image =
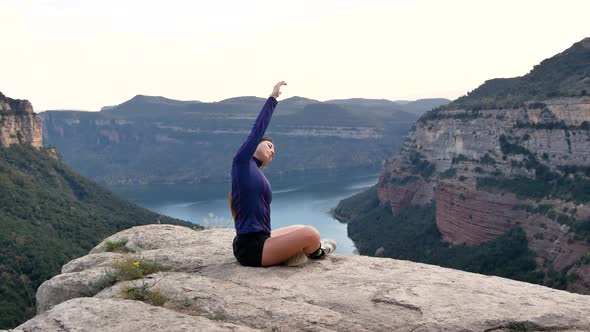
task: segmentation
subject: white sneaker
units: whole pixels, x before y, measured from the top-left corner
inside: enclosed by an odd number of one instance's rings
[[[326,255],[328,255],[334,252],[336,248],[336,241],[331,239],[324,239],[320,241],[321,243],[321,247],[325,254]]]
[[[301,265],[305,264],[308,260],[308,258],[306,254],[302,251],[297,254],[291,257],[286,261],[285,260],[285,265],[292,267],[300,266]]]

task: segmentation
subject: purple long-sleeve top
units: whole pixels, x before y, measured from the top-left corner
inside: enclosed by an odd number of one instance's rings
[[[278,102],[274,97],[270,97],[263,106],[256,120],[251,132],[234,157],[232,165],[232,207],[235,213],[235,226],[237,234],[241,234],[257,232],[271,233],[270,206],[272,199],[272,192],[270,184],[260,169],[261,162],[253,156],[270,122],[274,110]]]

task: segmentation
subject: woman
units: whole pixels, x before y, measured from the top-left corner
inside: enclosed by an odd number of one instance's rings
[[[316,259],[324,257],[335,250],[335,242],[330,240],[320,241],[320,233],[312,226],[295,225],[271,231],[270,218],[270,204],[272,200],[272,191],[269,183],[261,169],[272,161],[275,153],[275,148],[271,138],[264,136],[274,110],[278,103],[277,99],[281,93],[280,88],[287,83],[281,81],[275,85],[273,90],[257,118],[251,132],[234,157],[232,165],[232,190],[230,194],[230,205],[235,223],[236,233],[233,243],[234,255],[240,264],[247,266],[262,266],[266,267],[283,263],[292,266],[304,264],[308,258]]]

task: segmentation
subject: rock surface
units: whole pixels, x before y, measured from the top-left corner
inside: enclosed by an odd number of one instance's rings
[[[38,315],[12,331],[128,331],[151,330],[184,331],[202,330],[211,331],[246,331],[252,329],[272,331],[508,331],[516,326],[535,327],[528,330],[590,331],[590,297],[496,277],[486,276],[428,265],[384,258],[336,255],[295,268],[280,266],[268,268],[241,267],[232,256],[231,247],[234,231],[226,229],[196,231],[183,227],[168,225],[150,225],[137,227],[115,234],[93,249],[89,255],[74,260],[64,266],[63,273],[45,282],[37,293]],[[151,274],[141,280],[123,281],[99,290],[101,272],[113,271],[116,260],[128,255],[151,259],[166,267],[166,271]],[[124,290],[130,287],[143,287],[160,292],[167,299],[162,308],[123,298]],[[104,253],[105,241],[127,238],[125,248],[135,251],[130,253]]]
[[[38,117],[34,112],[31,103],[26,100],[17,100],[9,98],[0,93],[0,146],[6,147],[15,144],[29,143],[36,148],[42,147],[42,127],[41,122]]]
[[[113,332],[136,331],[255,331],[255,329],[208,319],[200,316],[192,316],[164,308],[149,305],[142,302],[129,300],[119,300],[88,298],[77,298],[60,304],[29,321],[23,324],[13,331],[33,332],[42,331],[46,332],[61,331],[106,331]]]

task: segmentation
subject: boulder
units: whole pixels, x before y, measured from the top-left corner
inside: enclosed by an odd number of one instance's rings
[[[63,273],[44,283],[36,294],[39,307],[38,315],[13,331],[94,331],[98,330],[121,331],[159,330],[176,331],[203,330],[328,331],[481,331],[539,330],[590,331],[590,296],[576,294],[527,283],[394,259],[334,254],[322,260],[312,260],[300,267],[277,266],[266,268],[245,267],[238,264],[232,254],[233,229],[214,229],[199,231],[172,225],[149,225],[135,227],[111,236],[92,250],[90,254],[66,264]],[[150,258],[167,269],[136,280],[118,282],[92,294],[83,285],[100,285],[100,272],[115,268],[111,263],[124,256]],[[165,300],[161,307],[126,298],[129,289],[151,290]],[[128,239],[125,247],[134,252],[113,254],[104,252],[105,242],[123,238]]]

